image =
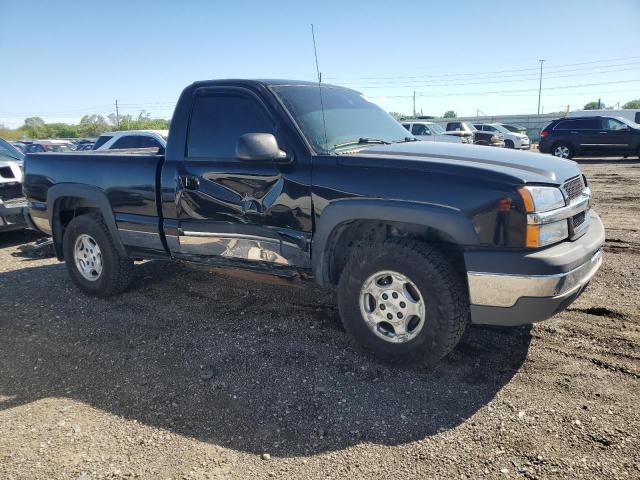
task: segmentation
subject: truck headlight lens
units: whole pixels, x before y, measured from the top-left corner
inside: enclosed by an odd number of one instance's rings
[[[555,187],[537,186],[526,186],[518,189],[519,192],[523,200],[527,213],[540,213],[556,209],[565,206],[565,200],[561,190]]]
[[[527,225],[526,238],[526,246],[529,247],[536,248],[541,247],[562,241],[568,237],[568,223],[566,219],[555,222],[539,225]]]

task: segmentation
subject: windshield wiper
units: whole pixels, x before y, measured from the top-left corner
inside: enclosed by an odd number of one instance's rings
[[[418,139],[414,137],[405,137],[404,139],[395,141],[395,142],[392,143],[400,143],[413,142],[418,141]]]
[[[351,141],[334,145],[333,150],[344,147],[356,145],[369,144],[382,144],[386,145],[391,144],[391,142],[379,139],[365,138],[360,138],[356,141]]]

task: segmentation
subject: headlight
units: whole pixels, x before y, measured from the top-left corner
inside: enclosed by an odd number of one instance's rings
[[[525,186],[518,190],[524,202],[527,213],[540,213],[544,212],[565,206],[565,200],[561,190],[555,187],[535,186]]]
[[[551,223],[539,225],[527,225],[527,230],[526,247],[541,247],[562,241],[568,237],[568,223],[566,219]]]
[[[564,197],[561,191],[557,187],[534,186],[527,186],[517,189],[522,198],[527,214],[541,213],[560,208],[566,205]],[[569,234],[568,227],[568,221],[564,219],[562,220],[545,224],[527,224],[525,245],[528,247],[537,248],[556,243],[567,238]]]

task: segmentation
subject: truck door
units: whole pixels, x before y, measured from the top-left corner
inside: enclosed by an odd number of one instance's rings
[[[194,91],[183,159],[166,159],[162,172],[164,225],[168,247],[174,257],[198,257],[225,264],[229,263],[258,268],[275,265],[307,268],[310,263],[310,244],[312,227],[310,187],[311,169],[309,154],[301,150],[289,126],[276,118],[260,97],[245,88],[233,87],[206,87]],[[291,159],[290,163],[282,163],[276,160],[260,161],[239,160],[236,156],[236,145],[239,137],[248,133],[269,133],[275,136],[279,146]]]

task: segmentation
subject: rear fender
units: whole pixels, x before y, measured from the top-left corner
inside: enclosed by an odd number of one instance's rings
[[[64,230],[60,216],[60,210],[61,200],[68,197],[72,197],[82,199],[83,203],[97,209],[101,214],[112,238],[115,245],[121,255],[127,256],[126,250],[121,241],[117,228],[112,208],[104,191],[96,187],[87,185],[66,183],[52,186],[47,193],[47,208],[54,241],[54,247],[58,258],[62,260],[62,243]]]

